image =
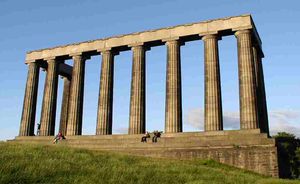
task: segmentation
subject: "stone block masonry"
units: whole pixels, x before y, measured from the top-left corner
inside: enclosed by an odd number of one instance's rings
[[[32,51],[27,53],[25,62],[28,66],[28,73],[18,140],[42,142],[55,134],[55,128],[58,76],[64,76],[64,87],[60,125],[59,129],[67,138],[68,145],[84,147],[92,149],[123,151],[134,154],[153,156],[184,158],[211,158],[221,162],[267,175],[278,176],[276,147],[273,140],[268,138],[269,131],[265,88],[262,63],[263,53],[260,38],[250,14],[231,17],[175,26],[100,39]],[[204,133],[182,133],[182,109],[181,60],[181,49],[187,41],[202,40],[204,44],[205,92],[205,110]],[[144,146],[140,144],[135,147],[141,136],[146,130],[146,68],[146,53],[150,48],[164,44],[167,51],[166,64],[165,133],[159,144]],[[239,82],[240,130],[235,133],[229,133],[223,130],[221,76],[219,64],[219,49],[218,44],[223,37],[235,35],[237,43]],[[113,121],[112,116],[113,110],[114,56],[126,50],[132,50],[132,71],[130,105],[128,135],[117,136],[112,134]],[[82,128],[84,93],[85,65],[86,60],[95,55],[102,55],[102,62],[99,89],[97,119],[95,135],[87,137],[82,136]],[[41,68],[47,72],[41,114],[41,125],[40,136],[33,137],[34,131],[39,73]],[[73,67],[64,63],[66,59],[73,59]]]

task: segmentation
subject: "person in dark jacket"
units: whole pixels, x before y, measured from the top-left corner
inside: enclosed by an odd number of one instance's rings
[[[148,132],[146,132],[143,137],[142,136],[141,142],[147,142],[147,138],[150,138],[150,133]]]

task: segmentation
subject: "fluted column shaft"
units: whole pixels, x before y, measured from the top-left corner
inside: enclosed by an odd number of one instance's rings
[[[38,63],[34,62],[28,64],[28,70],[27,79],[24,98],[23,105],[22,115],[20,127],[19,136],[30,136],[34,135],[34,128],[36,112],[37,94],[38,89],[39,73],[39,67]]]
[[[81,55],[76,55],[74,56],[73,57],[74,63],[72,73],[72,77],[70,91],[69,103],[67,123],[67,134],[65,135],[81,135],[82,133],[82,124],[83,106],[84,88],[84,84],[85,64],[86,58]]]
[[[166,88],[166,93],[165,126],[165,132],[167,133],[182,132],[182,112],[181,89],[181,74],[180,51],[180,44],[178,40],[171,40],[166,42],[167,48],[167,65]]]
[[[144,46],[140,45],[132,47],[133,53],[132,73],[131,88],[130,108],[129,127],[128,133],[131,134],[141,134],[145,132],[145,51]]]
[[[103,135],[112,134],[112,125],[113,95],[113,84],[114,62],[114,58],[113,54],[111,50],[106,50],[101,52],[102,56],[102,64],[101,69],[100,84],[99,95],[98,104],[97,121],[96,134],[99,135]]]
[[[59,62],[55,61],[55,59],[51,59],[47,60],[47,64],[48,62],[47,73],[45,83],[43,100],[42,104],[42,108],[40,124],[41,124],[40,133],[41,136],[47,136],[54,135],[55,127],[56,106],[57,104],[57,96],[58,76],[58,72]]]
[[[238,56],[239,78],[239,82],[240,104],[240,125],[241,129],[254,129],[258,128],[257,106],[256,101],[256,84],[255,71],[253,57],[252,45],[251,38],[251,34],[250,30],[244,30],[240,31],[237,31],[235,34],[237,38],[238,50]]]
[[[69,79],[66,77],[63,78],[64,82],[63,95],[62,99],[61,110],[60,123],[59,132],[60,132],[64,135],[66,135],[67,131],[67,128],[68,112],[69,98],[70,94],[70,79]]]
[[[205,122],[204,127],[205,131],[215,131],[223,129],[222,110],[221,92],[220,77],[219,59],[218,48],[218,39],[217,35],[207,35],[202,38],[204,42],[205,69]]]
[[[255,45],[253,48],[253,52],[255,67],[256,82],[257,100],[258,115],[259,125],[261,132],[269,134],[268,117],[267,107],[265,91],[264,77],[263,70],[262,62],[262,58]]]

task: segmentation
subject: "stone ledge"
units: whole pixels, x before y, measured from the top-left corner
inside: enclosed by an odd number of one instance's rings
[[[135,155],[154,157],[163,157],[179,159],[193,159],[197,158],[206,159],[213,159],[219,162],[259,173],[265,175],[276,177],[278,177],[278,173],[277,150],[274,139],[268,138],[266,134],[262,134],[257,128],[253,130],[234,130],[219,132],[188,132],[173,134],[163,134],[161,138],[159,138],[157,143],[152,143],[150,138],[147,143],[141,143],[140,140],[142,135],[129,135],[75,136],[68,136],[66,140],[60,141],[57,146],[67,146],[75,148],[106,151],[119,152]],[[54,136],[33,136],[29,137],[17,137],[11,142],[23,143],[40,144],[53,145],[52,142]]]
[[[122,35],[100,39],[77,43],[60,46],[38,50],[28,52],[26,58],[26,63],[34,62],[34,61],[50,57],[68,56],[74,53],[80,53],[87,52],[96,51],[100,49],[122,47],[130,45],[137,43],[144,43],[155,42],[159,41],[173,37],[178,37],[182,38],[196,35],[200,38],[199,34],[203,35],[207,34],[231,30],[250,29],[254,28],[254,24],[252,20],[251,15],[243,15],[223,18],[189,24],[187,24],[159,29]],[[130,49],[128,46],[128,50]]]

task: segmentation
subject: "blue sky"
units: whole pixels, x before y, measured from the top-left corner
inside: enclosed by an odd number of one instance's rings
[[[300,2],[296,0],[285,1],[261,0],[246,1],[242,0],[213,0],[209,1],[189,0],[140,1],[136,0],[120,1],[104,1],[88,0],[84,1],[66,0],[41,1],[35,0],[22,1],[10,0],[0,0],[0,56],[1,60],[0,75],[0,140],[11,139],[18,135],[25,86],[27,74],[27,67],[24,63],[25,55],[27,51],[122,34],[176,25],[250,13],[253,17],[255,23],[263,43],[263,49],[265,54],[264,63],[264,71],[271,132],[288,131],[300,135],[300,65],[299,61],[300,49],[300,26],[299,22],[300,14]],[[198,131],[203,129],[204,82],[203,44],[201,40],[186,43],[181,49],[182,69],[183,126],[185,131]],[[151,48],[146,54],[146,86],[146,110],[147,130],[164,130],[165,86],[166,58],[166,50],[165,46]],[[234,36],[222,38],[219,44],[222,90],[224,121],[224,129],[239,129],[239,114],[237,55],[236,40]],[[131,66],[132,62],[131,51],[126,51],[115,57],[113,133],[127,133],[129,113]],[[83,134],[95,134],[101,60],[100,56],[96,56],[87,62],[86,69],[84,105]],[[41,72],[39,85],[36,123],[40,119],[42,96],[44,86],[45,72]],[[57,122],[59,122],[63,83],[60,78],[58,92]],[[66,62],[72,64],[71,60]]]

